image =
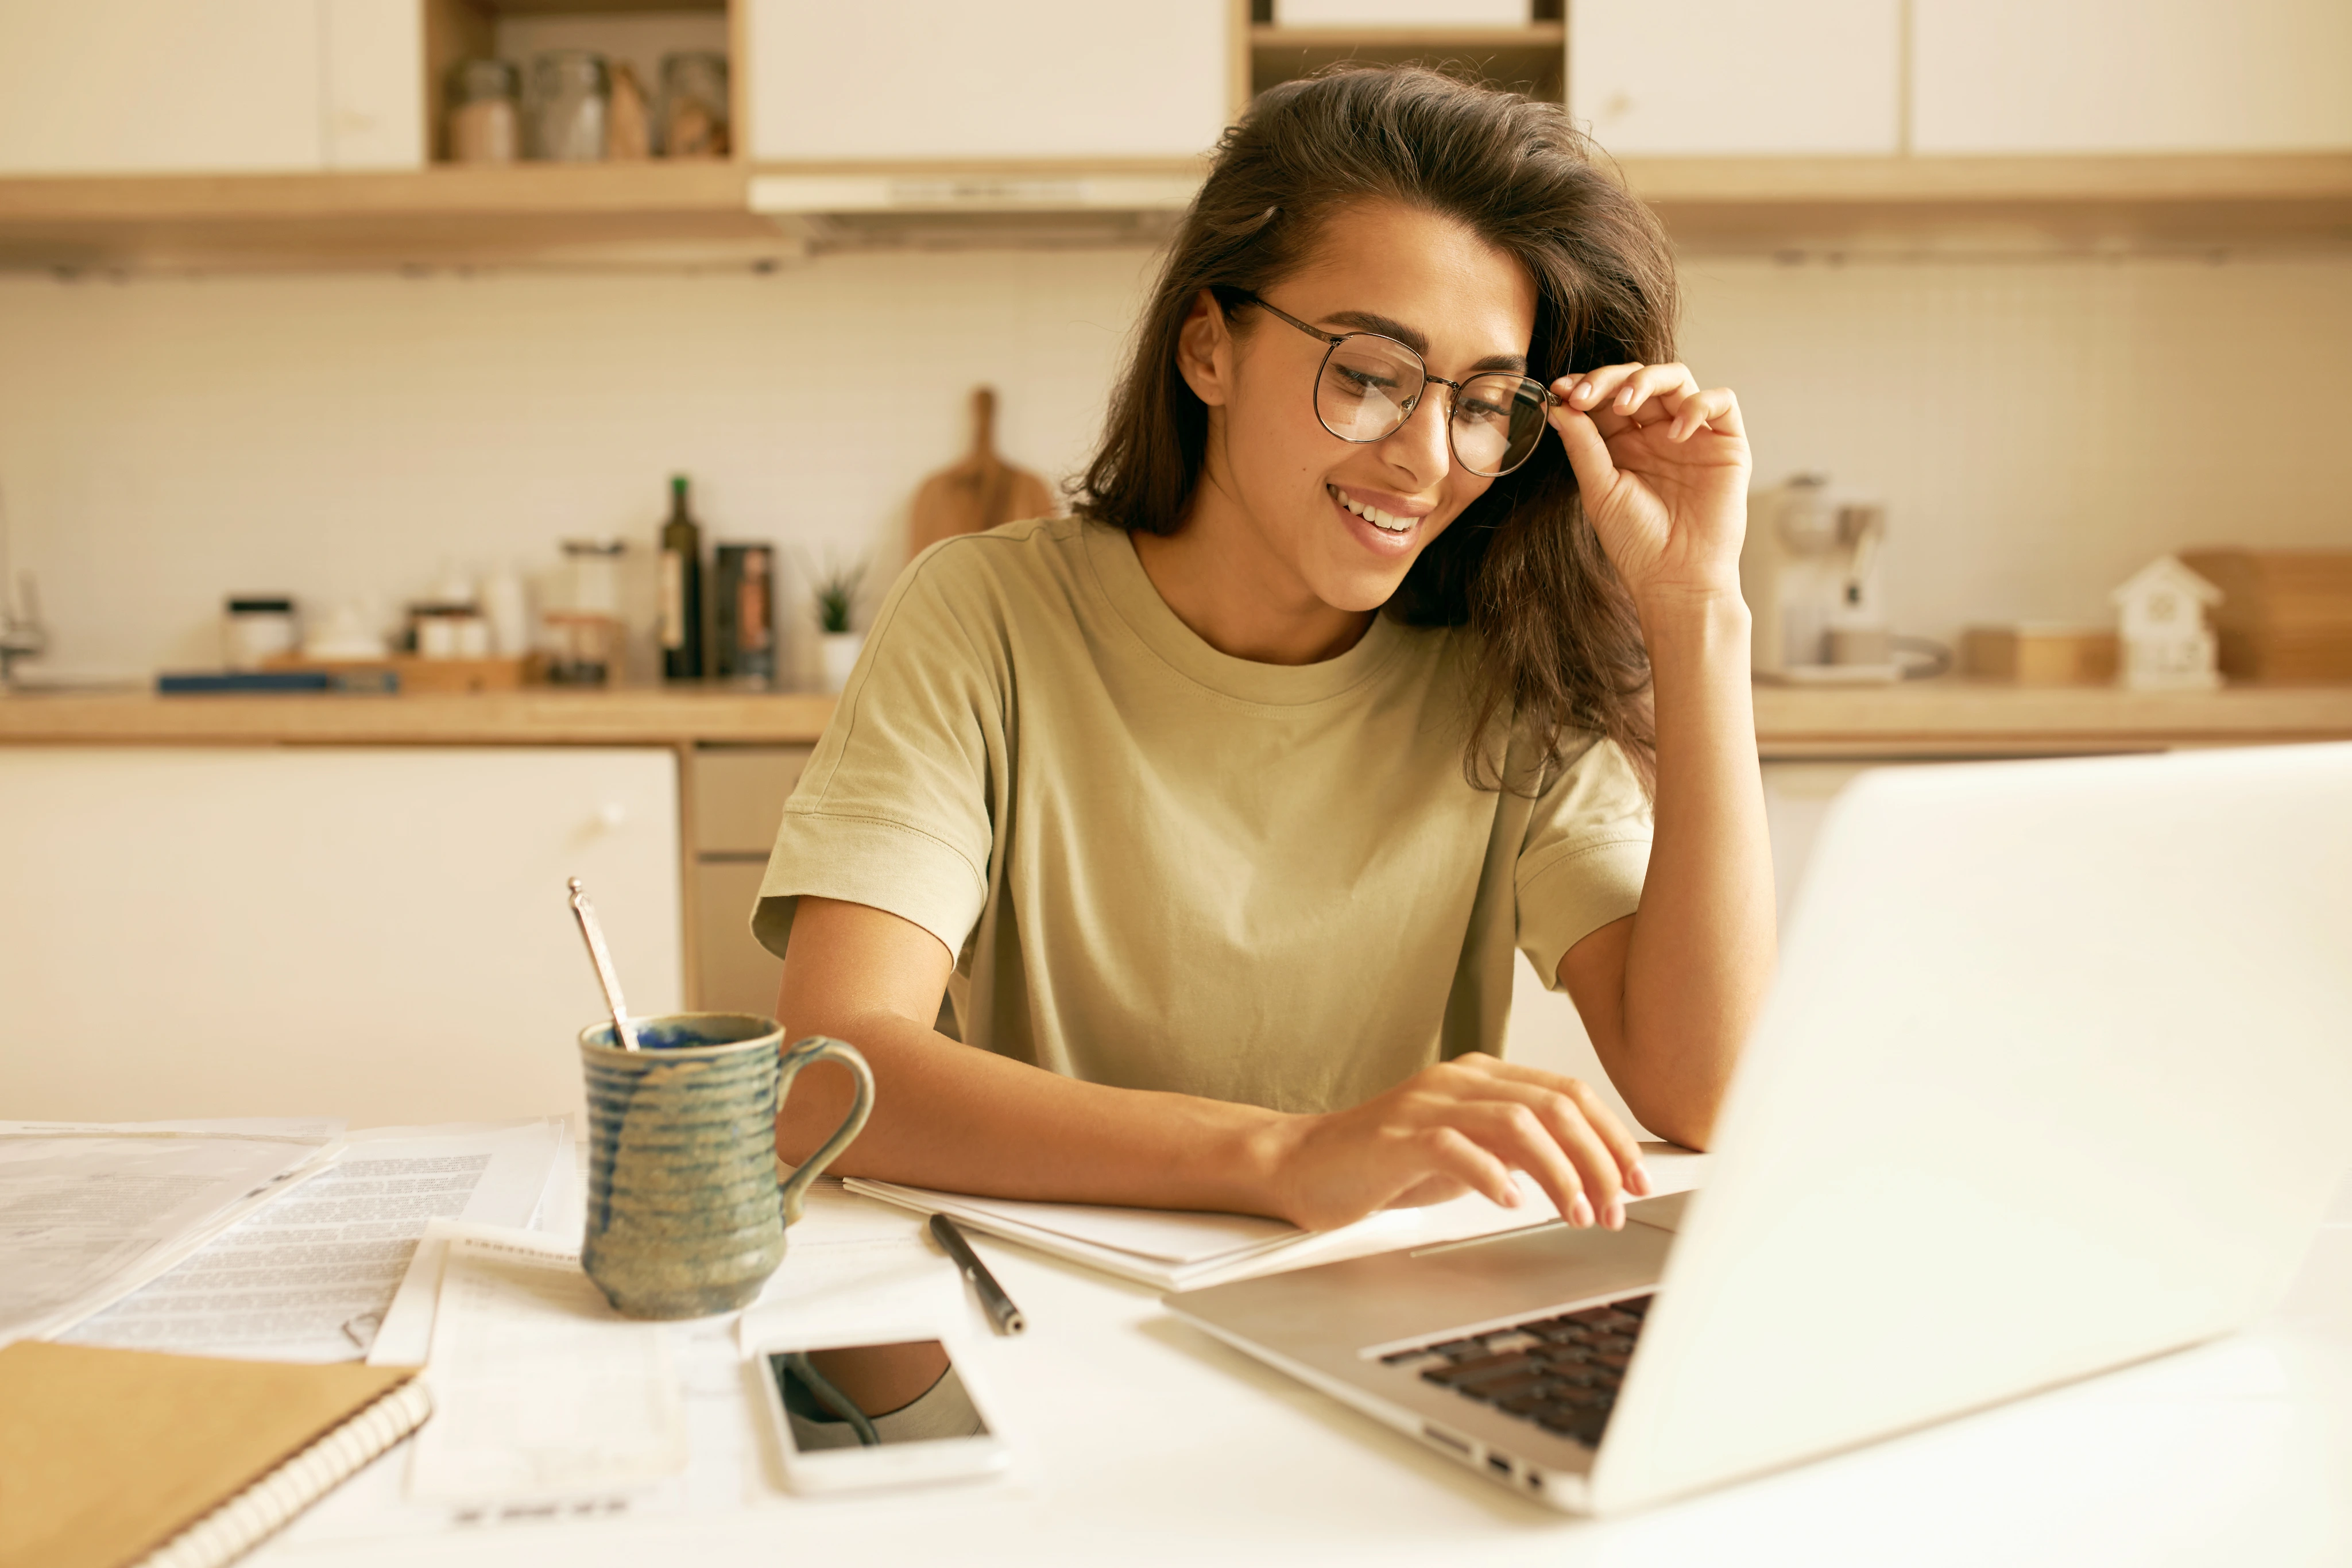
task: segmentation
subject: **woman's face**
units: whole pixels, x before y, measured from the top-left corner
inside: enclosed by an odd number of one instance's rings
[[[1266,568],[1282,573],[1326,607],[1352,612],[1374,610],[1391,598],[1414,559],[1492,482],[1460,467],[1445,434],[1451,390],[1432,384],[1406,423],[1383,439],[1359,445],[1332,435],[1317,417],[1313,392],[1327,345],[1264,311],[1242,309],[1239,334],[1228,335],[1214,311],[1198,312],[1186,328],[1185,374],[1212,409],[1212,477]],[[1524,371],[1536,312],[1536,287],[1518,262],[1452,219],[1393,203],[1374,201],[1343,210],[1329,221],[1309,262],[1262,293],[1265,301],[1326,332],[1372,331],[1403,341],[1420,353],[1430,375],[1459,382],[1480,370]]]

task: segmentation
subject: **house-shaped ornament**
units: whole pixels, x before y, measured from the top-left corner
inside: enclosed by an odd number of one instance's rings
[[[2221,602],[2222,591],[2168,554],[2151,562],[2113,591],[2110,597],[2118,609],[2121,648],[2119,680],[2132,689],[2214,689],[2222,684],[2217,669],[2218,639],[2206,623],[2206,608]]]

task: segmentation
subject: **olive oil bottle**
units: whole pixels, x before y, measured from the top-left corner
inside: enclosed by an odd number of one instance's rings
[[[689,512],[688,476],[680,475],[671,477],[671,513],[661,532],[660,575],[660,638],[665,678],[675,681],[700,680],[705,674],[702,601],[701,530]]]

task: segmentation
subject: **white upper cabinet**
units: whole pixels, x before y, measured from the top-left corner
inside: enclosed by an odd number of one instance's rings
[[[738,0],[746,6],[751,154],[760,161],[1065,159],[1189,156],[1208,151],[1226,122],[1228,0],[1155,0],[1150,5],[1088,0]]]
[[[416,167],[425,153],[421,0],[7,0],[0,5],[0,175],[292,172],[337,168]]]
[[[2281,152],[2352,147],[2352,5],[2345,0],[1914,0],[1913,147],[1936,153]]]
[[[1809,0],[1804,4],[1768,4],[1761,0],[1572,0],[1569,6],[1568,104],[1606,152],[1623,156],[1893,154],[1900,145],[1901,0]]]

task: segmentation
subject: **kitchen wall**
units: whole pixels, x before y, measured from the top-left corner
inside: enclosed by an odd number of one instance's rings
[[[670,471],[689,472],[709,535],[892,555],[916,484],[962,449],[967,389],[985,379],[1003,393],[1002,446],[1017,460],[1056,476],[1084,459],[1151,259],[1139,251],[837,256],[769,275],[322,276],[111,280],[0,277],[0,487],[21,564],[38,572],[59,666],[135,670],[211,662],[223,592],[288,588],[318,603],[374,592],[387,607],[425,590],[442,566],[542,565],[562,536],[652,535]],[[1685,353],[1704,378],[1741,391],[1765,481],[1811,466],[1890,504],[1889,600],[1903,628],[1947,637],[1969,619],[2104,617],[2105,590],[2152,553],[2196,540],[2352,543],[2352,256],[1689,260]]]

